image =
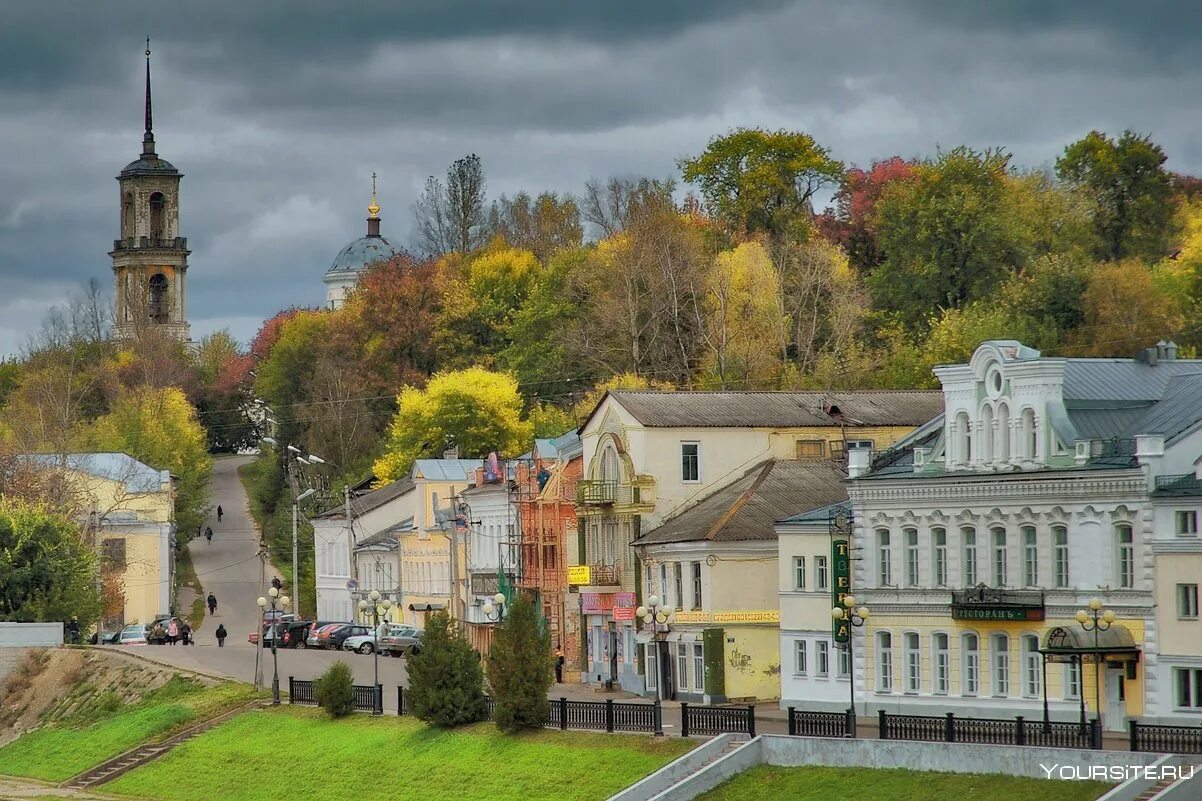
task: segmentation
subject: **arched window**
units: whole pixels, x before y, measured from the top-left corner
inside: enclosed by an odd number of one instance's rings
[[[883,529],[877,531],[878,559],[878,577],[880,586],[888,586],[892,584],[891,556],[891,550],[890,531]]]
[[[985,405],[981,411],[981,429],[977,453],[978,460],[983,464],[991,464],[993,456],[994,426],[994,415],[992,407]]]
[[[150,237],[155,240],[161,240],[165,238],[165,196],[160,192],[155,192],[150,195],[149,201],[150,219]]]
[[[936,633],[933,635],[934,669],[933,693],[940,695],[947,695],[949,691],[950,669],[949,636],[945,633]]]
[[[1037,453],[1037,433],[1034,409],[1028,408],[1023,409],[1020,419],[1020,454],[1023,459],[1030,461],[1035,460]]]
[[[164,323],[168,321],[169,312],[168,291],[168,279],[161,273],[157,273],[148,280],[148,308],[150,320],[155,323]]]
[[[980,669],[979,640],[977,635],[973,633],[967,633],[962,636],[963,665],[962,672],[962,696],[976,696],[979,691]]]
[[[616,451],[611,447],[604,449],[601,462],[601,473],[600,478],[604,481],[617,484],[619,477],[619,472],[618,457]]]
[[[971,435],[971,424],[967,413],[961,412],[955,418],[954,428],[955,462],[962,464],[969,464],[972,458]]]
[[[998,404],[997,413],[997,432],[994,449],[995,461],[1005,464],[1010,460],[1010,422],[1008,405],[1003,402]]]
[[[1008,558],[1007,549],[1007,534],[1005,529],[998,527],[991,530],[993,545],[993,578],[995,587],[1003,587],[1007,585],[1008,574],[1007,567]]]
[[[134,201],[132,193],[126,192],[123,197],[121,224],[122,238],[134,237]]]
[[[1132,588],[1134,584],[1134,553],[1133,530],[1132,526],[1126,524],[1116,525],[1116,534],[1118,553],[1118,576],[1119,586],[1123,588]]]
[[[914,694],[920,692],[921,686],[921,662],[920,639],[919,634],[914,632],[906,632],[904,636],[905,682],[904,692]]]

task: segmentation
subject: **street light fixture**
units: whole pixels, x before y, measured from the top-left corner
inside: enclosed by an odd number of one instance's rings
[[[846,646],[848,654],[849,670],[849,698],[851,706],[851,721],[855,719],[854,657],[854,629],[863,627],[870,616],[870,609],[865,606],[856,607],[856,601],[853,595],[845,595],[842,600],[843,606],[831,608],[831,617],[836,622],[845,622],[848,626]],[[848,733],[849,737],[854,737],[854,727]]]
[[[502,622],[504,619],[504,610],[507,599],[503,593],[497,592],[492,598],[485,602],[482,609],[483,613],[488,620],[492,622]]]
[[[273,694],[272,705],[280,705],[280,692],[277,649],[278,637],[278,618],[289,602],[288,596],[280,594],[279,590],[273,586],[268,589],[269,598],[260,596],[257,600],[257,604],[265,613],[269,605],[271,610],[270,623],[269,623],[272,634],[273,678],[272,688]],[[259,634],[261,639],[264,634]]]
[[[1095,713],[1100,720],[1101,716],[1100,701],[1100,691],[1102,660],[1099,650],[1100,646],[1099,637],[1101,631],[1109,630],[1118,617],[1112,610],[1103,609],[1103,602],[1096,597],[1089,600],[1088,611],[1082,609],[1077,611],[1075,618],[1079,625],[1087,632],[1093,632],[1095,644],[1094,656],[1095,672]],[[1085,726],[1084,713],[1082,709],[1082,726]]]
[[[647,605],[638,607],[635,611],[636,616],[640,618],[650,627],[653,639],[656,645],[657,678],[657,700],[664,700],[664,678],[667,666],[665,662],[664,648],[666,641],[660,636],[667,634],[670,624],[673,620],[673,610],[665,608],[661,605],[661,600],[658,596],[653,594],[647,598]]]
[[[269,436],[261,437],[261,441],[265,442],[273,446],[279,445],[278,444],[277,440]]]
[[[373,663],[374,673],[373,692],[374,698],[373,715],[382,715],[382,702],[378,672],[378,640],[381,617],[387,618],[392,605],[391,599],[381,599],[380,591],[372,590],[368,596],[370,602],[366,599],[359,599],[358,608],[361,613],[370,615],[373,620]]]

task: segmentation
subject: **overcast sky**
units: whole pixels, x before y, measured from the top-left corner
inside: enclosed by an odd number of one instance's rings
[[[850,2],[663,0],[513,0],[355,0],[209,0],[184,4],[110,1],[60,5],[37,0],[3,0],[0,14],[0,354],[15,352],[48,310],[94,277],[112,286],[108,250],[119,225],[116,173],[140,153],[144,36],[152,38],[157,151],[183,171],[181,227],[190,244],[189,310],[194,338],[225,326],[246,341],[264,318],[285,306],[323,303],[322,274],[342,245],[363,233],[372,171],[379,173],[384,234],[400,245],[411,242],[411,206],[426,178],[470,151],[482,156],[491,197],[520,190],[577,192],[588,178],[615,175],[676,176],[675,159],[698,152],[710,137],[740,125],[805,130],[848,164],[894,155],[923,156],[960,144],[1007,147],[1024,166],[1049,165],[1066,143],[1095,127],[1114,133],[1128,127],[1154,135],[1178,171],[1202,173],[1199,22],[1188,3],[1028,0],[987,3],[927,0]]]

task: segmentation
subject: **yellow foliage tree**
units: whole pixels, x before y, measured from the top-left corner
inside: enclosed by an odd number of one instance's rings
[[[582,421],[589,415],[608,391],[621,389],[644,390],[673,391],[676,387],[669,382],[659,381],[631,373],[621,373],[599,383],[586,393],[578,403],[574,406],[573,411],[577,419]]]
[[[757,242],[749,242],[718,255],[705,279],[703,309],[705,318],[704,335],[706,351],[702,364],[703,372],[702,385],[723,388],[765,388],[779,373],[782,340],[787,334],[787,319],[779,301],[781,294],[779,277],[766,250]]]
[[[1084,356],[1127,356],[1160,340],[1174,337],[1184,326],[1183,298],[1169,294],[1158,285],[1152,269],[1138,259],[1103,263],[1095,267],[1084,295],[1084,325],[1069,338]]]

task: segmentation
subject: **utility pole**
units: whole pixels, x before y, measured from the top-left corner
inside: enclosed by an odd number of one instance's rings
[[[90,519],[93,530],[95,550],[100,564],[96,577],[96,583],[98,596],[101,600],[101,613],[97,623],[97,643],[101,645],[104,631],[104,588],[103,583],[104,557],[100,518],[96,500],[93,498]]]
[[[259,691],[263,685],[263,635],[262,616],[261,611],[256,614],[256,629],[257,633],[254,690]],[[266,550],[261,534],[259,551],[260,563],[260,589],[266,585]]]
[[[294,492],[294,499],[292,511],[292,586],[293,595],[292,600],[293,613],[299,614],[299,595],[298,562],[298,502]]]
[[[448,609],[457,619],[462,620],[463,616],[459,612],[458,573],[458,561],[457,557],[458,545],[458,497],[452,490],[451,501],[451,514],[449,540],[451,591],[448,605]]]

